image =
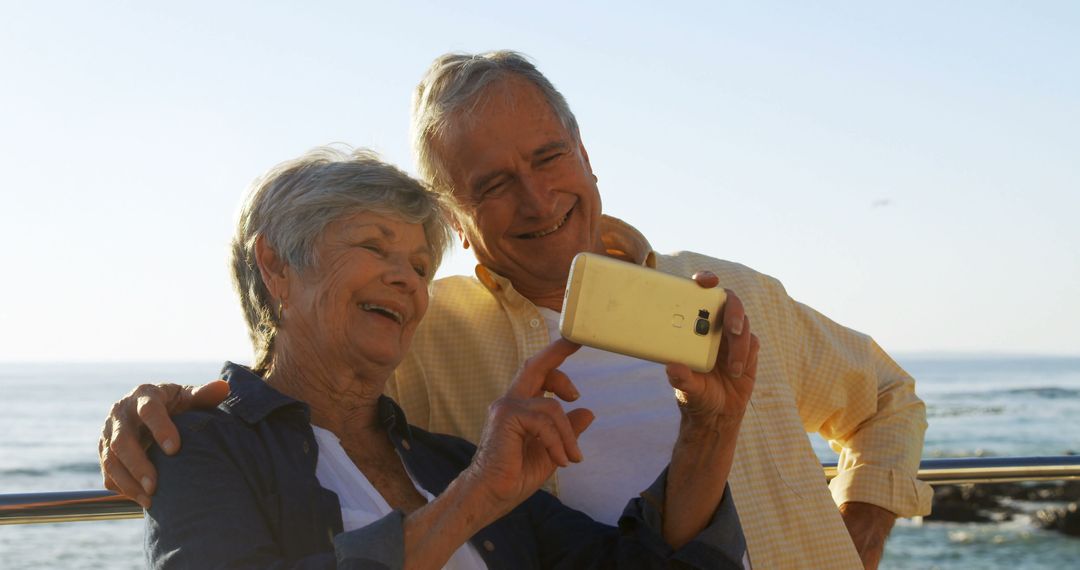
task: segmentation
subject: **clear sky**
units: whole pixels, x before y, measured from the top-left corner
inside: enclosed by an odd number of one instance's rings
[[[1080,354],[1080,4],[1072,2],[906,2],[874,7],[863,3],[723,2],[692,4],[552,2],[518,7],[513,3],[409,2],[42,2],[0,3],[0,302],[0,360],[248,360],[251,352],[227,271],[226,250],[240,197],[251,180],[274,164],[333,140],[376,149],[387,159],[414,172],[407,134],[410,91],[433,58],[447,51],[519,50],[534,58],[575,109],[608,212],[634,223],[662,252],[687,248],[742,263],[781,279],[792,296],[873,337],[890,352],[937,351]],[[455,252],[440,274],[472,273],[469,255]]]

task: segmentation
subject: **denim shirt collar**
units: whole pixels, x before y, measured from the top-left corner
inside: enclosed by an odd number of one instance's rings
[[[246,367],[232,362],[225,362],[220,375],[229,385],[230,391],[229,396],[220,404],[220,409],[235,415],[250,424],[258,423],[279,409],[293,408],[302,414],[306,422],[310,423],[310,409],[306,403],[293,399],[279,392],[270,386],[259,376]],[[413,435],[403,411],[393,400],[382,394],[377,403],[379,420],[389,433],[411,440]]]

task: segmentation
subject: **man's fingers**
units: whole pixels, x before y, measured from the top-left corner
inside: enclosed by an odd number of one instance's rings
[[[150,504],[149,494],[128,469],[120,458],[120,454],[112,447],[106,447],[100,454],[106,488],[116,491],[136,501],[144,508],[149,508]]]
[[[159,390],[158,392],[142,396],[137,399],[136,408],[138,417],[149,431],[154,440],[162,449],[165,453],[171,455],[178,451],[180,440],[178,430],[169,416],[169,411],[168,407],[172,400],[163,402],[161,397],[165,395],[165,390]],[[173,400],[178,397],[174,393]]]
[[[546,378],[549,373],[563,363],[564,360],[579,349],[580,345],[561,338],[550,344],[535,355],[527,360],[508,390],[506,394],[519,398],[530,398],[539,394]]]

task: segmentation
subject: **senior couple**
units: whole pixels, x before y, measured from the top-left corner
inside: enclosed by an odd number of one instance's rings
[[[597,180],[573,115],[561,94],[526,60],[513,52],[440,56],[414,94],[413,134],[419,170],[426,183],[451,204],[453,229],[478,260],[476,278],[452,277],[429,283],[446,241],[439,200],[396,170],[365,155],[342,156],[320,151],[279,167],[257,184],[245,205],[233,246],[234,274],[257,354],[253,369],[227,364],[222,382],[196,388],[142,385],[115,405],[103,431],[100,448],[106,484],[148,505],[148,550],[155,565],[221,564],[408,567],[665,566],[676,560],[697,567],[826,568],[876,567],[894,519],[929,512],[930,489],[915,478],[926,422],[912,379],[868,337],[840,326],[788,296],[778,281],[743,266],[694,253],[657,254],[631,225],[602,215]],[[592,251],[695,279],[704,287],[722,284],[733,293],[723,310],[723,350],[716,368],[707,375],[553,341],[570,261],[580,251]],[[820,432],[840,454],[840,474],[827,485],[806,437],[806,431]],[[145,430],[159,443],[148,460],[139,440]],[[581,407],[566,413],[545,391]]]

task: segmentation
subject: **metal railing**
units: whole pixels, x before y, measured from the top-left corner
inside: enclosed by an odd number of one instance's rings
[[[141,507],[133,501],[109,491],[101,490],[0,495],[0,525],[111,520],[141,518],[143,514]],[[920,465],[919,478],[932,485],[945,484],[1018,482],[1080,479],[1080,456],[1062,456],[1058,457],[996,457],[923,460]],[[823,467],[826,479],[830,480],[837,475],[836,463],[824,463]]]

